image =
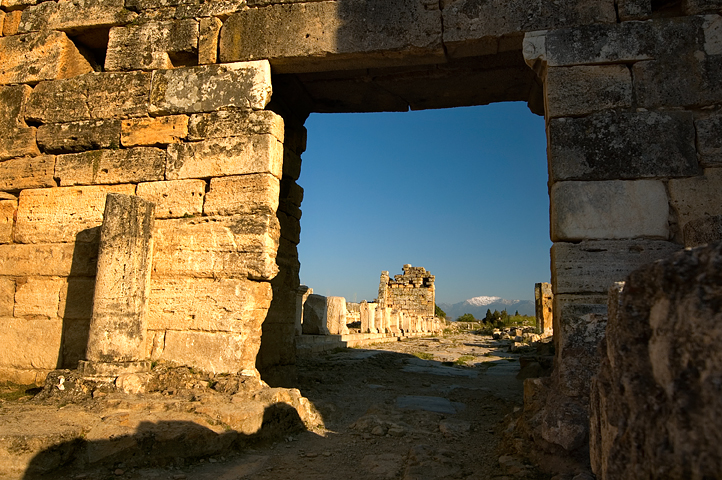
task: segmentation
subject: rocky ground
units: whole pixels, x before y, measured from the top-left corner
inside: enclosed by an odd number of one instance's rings
[[[514,448],[500,447],[500,440],[513,422],[510,416],[522,406],[522,382],[519,378],[521,353],[509,353],[509,342],[473,333],[457,333],[443,336],[413,339],[356,349],[348,349],[299,360],[299,390],[321,414],[311,420],[316,426],[306,430],[249,439],[239,450],[237,440],[223,443],[225,423],[208,421],[193,439],[178,445],[177,452],[165,452],[165,461],[147,467],[138,461],[138,452],[131,449],[103,467],[63,467],[45,478],[68,479],[160,479],[233,480],[243,478],[266,479],[400,479],[411,480],[453,478],[464,479],[549,479],[515,457],[504,454]],[[34,424],[26,427],[33,429],[54,423],[82,424],[82,416],[94,416],[96,424],[105,425],[109,415],[121,416],[112,425],[140,428],[134,417],[151,414],[150,421],[162,421],[164,412],[175,411],[174,419],[190,407],[165,392],[154,397],[164,408],[131,395],[121,396],[108,395],[104,402],[115,407],[106,417],[88,404],[99,400],[86,399],[84,405],[39,404],[38,400],[12,399],[0,403],[0,442],[14,428],[23,428],[9,419],[32,415]],[[103,441],[83,437],[83,441],[97,441],[99,446],[84,450],[104,453]],[[204,395],[197,394],[189,402],[204,403]],[[202,449],[210,442],[217,442],[214,454],[210,448]],[[193,406],[195,416],[204,409]],[[290,431],[296,426],[285,423]]]

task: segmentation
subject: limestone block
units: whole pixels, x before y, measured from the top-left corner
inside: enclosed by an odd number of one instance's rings
[[[121,144],[126,147],[141,145],[162,145],[172,143],[177,143],[188,135],[188,117],[183,115],[149,118],[151,117],[123,120],[121,124]]]
[[[266,60],[248,62],[242,62],[219,65],[209,65],[169,70],[160,70],[153,72],[150,112],[155,115],[182,113],[210,112],[222,109],[237,108],[263,110],[270,100],[271,92],[270,65]]]
[[[54,369],[59,367],[59,353],[61,348],[62,330],[62,321],[55,319],[50,320],[39,318],[26,319],[10,318],[2,319],[3,327],[0,331],[0,343],[4,346],[0,351],[0,366],[27,369]]]
[[[154,214],[154,204],[136,196],[110,193],[106,199],[100,238],[92,317],[90,323],[86,357],[89,362],[136,362],[146,359],[147,306],[150,289],[151,262],[153,246]]]
[[[197,58],[197,52],[199,29],[197,20],[192,19],[173,21],[152,21],[140,24],[123,27],[112,27],[110,31],[104,69],[108,71],[149,70],[172,68],[176,66],[183,66],[189,62],[184,56],[192,56]]]
[[[180,144],[173,144],[168,147],[167,155],[166,178],[170,180],[189,178],[196,178],[217,177],[229,175],[259,174],[268,173],[280,179],[282,173],[283,155],[283,146],[276,138],[270,135],[265,134],[246,137],[235,137],[212,139],[199,142]]]
[[[623,65],[604,65],[597,66],[554,67],[548,68],[545,80],[546,107],[545,118],[550,118],[585,115],[596,111],[605,109],[630,107],[632,103],[632,81],[629,69]]]
[[[716,475],[722,468],[716,416],[722,407],[717,385],[722,358],[716,346],[722,339],[719,317],[720,291],[720,244],[707,247],[681,251],[666,260],[645,266],[630,274],[619,297],[616,316],[610,314],[607,329],[605,354],[591,396],[591,459],[597,478],[604,480],[661,476],[668,478],[703,478]]]
[[[210,190],[207,194],[203,209],[204,215],[227,215],[261,213],[275,214],[279,203],[280,183],[277,177],[267,174],[246,175],[216,178],[212,178],[210,184]]]
[[[531,66],[540,61],[551,67],[580,65],[635,62],[654,58],[657,44],[655,36],[654,25],[650,22],[624,22],[617,24],[599,24],[573,27],[549,31],[532,32],[525,35],[523,46],[523,54],[526,62]]]
[[[122,193],[131,196],[135,191],[135,185],[109,185],[101,186],[66,187],[23,190],[20,194],[15,235],[15,240],[19,243],[80,242],[91,242],[97,239],[98,231],[97,227],[102,224],[106,193]]]
[[[301,217],[301,212],[300,207],[303,199],[304,191],[296,182],[285,177],[281,182],[281,189],[279,205],[279,210],[299,220]]]
[[[599,239],[615,239],[641,237],[655,237],[665,239],[669,237],[668,214],[668,200],[664,184],[660,181],[646,180],[637,181],[567,182],[556,182],[551,189],[551,233],[552,241],[569,241]]]
[[[690,112],[601,112],[582,118],[558,118],[548,122],[550,174],[553,181],[568,180],[600,180],[633,179],[649,177],[673,177],[697,175],[699,170],[695,145],[695,130]]]
[[[443,13],[444,31],[444,43],[447,48],[456,49],[462,44],[519,32],[559,28],[567,26],[616,22],[614,3],[610,1],[595,2],[587,0],[570,0],[559,2],[539,2],[534,4],[527,2],[510,2],[502,0],[494,0],[487,2],[476,0],[452,0],[444,3]]]
[[[297,181],[300,176],[301,168],[302,161],[300,155],[297,154],[288,149],[284,149],[283,155],[283,176]]]
[[[230,15],[246,7],[246,0],[214,0],[216,1],[202,3],[180,2],[176,10],[176,18],[191,18],[214,17],[226,18]],[[155,8],[156,2],[151,0],[152,8]]]
[[[160,180],[164,178],[166,158],[165,152],[161,149],[148,147],[136,147],[129,149],[110,150],[106,149],[57,156],[55,167],[55,176],[60,179],[60,186],[67,186],[89,184],[111,184]]]
[[[644,62],[639,62],[633,65],[634,86],[639,106],[646,108],[700,106],[722,103],[722,55],[708,56],[680,55],[678,59],[666,61],[659,60]]]
[[[46,123],[60,123],[91,119],[135,117],[147,115],[152,74],[143,72],[115,73],[104,73],[93,73],[66,80],[39,83],[34,89],[26,108],[26,117],[30,120]]]
[[[236,136],[244,136],[256,134],[269,134],[274,136],[279,142],[284,143],[284,122],[282,117],[271,111],[253,111],[233,109],[215,112],[191,115],[189,125],[188,140],[202,140],[208,138],[220,138]]]
[[[220,62],[244,61],[267,57],[278,73],[294,73],[319,69],[333,69],[366,68],[372,66],[444,62],[441,34],[441,14],[436,4],[429,3],[430,8],[415,0],[402,0],[380,3],[352,0],[341,2],[316,2],[273,5],[236,12],[225,21],[220,35]]]
[[[38,81],[69,78],[92,71],[92,67],[78,51],[75,46],[64,33],[55,31],[46,31],[37,33],[4,37],[0,37],[0,55],[3,59],[0,69],[0,84],[34,83]]]
[[[552,277],[554,281],[555,294],[588,293],[606,293],[612,284],[623,280],[630,272],[643,265],[669,256],[684,246],[667,241],[642,240],[587,241],[577,243],[555,243],[551,250]]]
[[[162,359],[214,373],[241,373],[245,375],[258,376],[255,366],[255,360],[260,344],[260,332],[256,335],[246,335],[238,333],[185,331],[168,330],[165,335],[165,342]]]
[[[14,86],[4,86],[0,87],[0,129],[4,130],[21,127],[27,127],[24,117],[25,106],[32,91],[32,87],[25,85],[18,85]]]
[[[323,296],[315,294],[310,294],[306,299],[304,304],[302,330],[304,335],[329,335],[327,316],[327,298]]]
[[[205,180],[177,180],[175,181],[166,181],[142,183],[138,184],[136,194],[156,204],[156,218],[179,218],[187,216],[196,216],[202,214],[206,184]]]
[[[29,155],[32,156],[39,155],[40,152],[36,143],[36,127],[18,127],[3,129],[3,141],[0,145],[0,160]]]
[[[676,213],[679,227],[682,231],[687,223],[700,218],[722,214],[722,169],[706,168],[703,175],[682,179],[673,179],[669,181],[670,204]]]
[[[11,195],[7,195],[10,198],[0,197],[0,244],[12,243],[13,239],[14,220],[17,209],[17,199],[12,197]],[[1,311],[0,316],[4,315]]]
[[[13,316],[17,318],[32,317],[40,316],[50,318],[54,318],[58,317],[59,305],[60,291],[65,282],[61,278],[38,277],[22,277],[16,281],[14,313]]]
[[[0,270],[4,275],[17,276],[27,275],[44,276],[94,276],[97,259],[97,244],[79,243],[74,245],[69,244],[42,244],[22,245],[16,244],[0,245]]]
[[[201,18],[200,21],[198,47],[198,65],[213,64],[217,63],[219,37],[220,31],[223,23],[215,16],[210,18]]]
[[[277,274],[278,268],[275,262],[280,234],[280,228],[276,216],[257,214],[227,217],[200,217],[180,219],[158,220],[156,226],[154,252],[154,278],[183,276],[192,277],[204,277],[247,278],[255,280],[270,280]]]
[[[8,11],[12,10],[21,9],[28,6],[36,4],[38,0],[1,0],[0,5],[4,9]]]
[[[118,147],[120,143],[120,120],[89,120],[74,122],[42,125],[38,128],[37,141],[41,148],[48,153],[56,153],[77,152],[101,148]]]
[[[683,0],[682,4],[684,11],[687,15],[698,15],[707,13],[710,14],[714,14],[719,13],[720,5],[718,0]]]
[[[722,165],[722,113],[718,111],[708,116],[696,119],[695,123],[697,138],[697,147],[700,157],[700,163],[704,166],[715,166]]]
[[[4,25],[5,19],[7,15],[6,15],[5,11],[1,10],[0,11],[0,36],[3,36],[4,34]]]
[[[60,289],[60,299],[58,311],[58,316],[63,318],[65,321],[69,319],[81,319],[88,320],[92,317],[93,300],[96,282],[94,277],[68,277]],[[86,341],[83,345],[83,354],[87,343],[87,329],[85,335]]]
[[[151,282],[151,290],[148,309],[148,321],[149,329],[156,330],[172,329],[176,330],[215,331],[231,332],[246,335],[260,335],[260,328],[265,318],[272,299],[271,283],[240,279],[222,278],[216,279],[180,278],[153,278]]]
[[[639,20],[645,20],[651,18],[652,14],[652,9],[651,0],[621,0],[617,2],[619,16],[622,21]]]
[[[14,308],[15,296],[15,281],[13,278],[5,277],[0,277],[0,315],[3,317],[12,317]]]
[[[722,240],[722,215],[716,215],[703,217],[687,222],[684,226],[683,230],[684,244],[686,248],[690,248],[710,244]]]
[[[19,33],[43,30],[57,30],[70,31],[91,28],[106,27],[123,24],[133,20],[137,14],[125,9],[123,0],[59,0],[55,2],[43,2],[25,9],[22,13],[22,20],[19,26]]]
[[[349,333],[346,323],[346,301],[344,297],[327,297],[327,322],[328,330],[330,334],[344,335]]]
[[[32,188],[55,187],[56,183],[54,179],[55,157],[50,155],[42,155],[35,157],[26,157],[13,159],[0,162],[0,191],[17,191],[23,189]]]
[[[2,35],[7,36],[16,35],[18,32],[18,30],[22,16],[22,10],[15,10],[8,12],[5,16],[4,21],[2,27]]]
[[[281,228],[281,237],[296,245],[300,244],[300,233],[301,229],[299,220],[280,211],[277,214]]]
[[[84,359],[88,339],[89,323],[89,318],[63,318],[63,334],[61,355],[62,359],[62,363],[61,367],[67,369],[74,369],[78,368],[79,361]]]

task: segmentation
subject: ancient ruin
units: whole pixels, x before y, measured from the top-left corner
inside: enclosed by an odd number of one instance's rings
[[[722,214],[722,113],[722,22],[719,1],[564,0],[560,2],[453,0],[438,2],[403,0],[346,0],[305,2],[293,0],[48,0],[1,0],[0,19],[0,311],[5,325],[0,334],[0,379],[25,383],[40,382],[57,367],[77,368],[79,361],[105,361],[93,338],[93,327],[103,316],[102,288],[100,228],[108,194],[136,196],[155,204],[150,290],[147,295],[145,352],[126,359],[171,361],[206,371],[259,376],[273,384],[293,383],[295,358],[302,188],[297,184],[305,142],[304,121],[311,112],[400,111],[523,100],[547,121],[549,181],[555,368],[549,380],[528,383],[525,391],[536,414],[538,445],[567,452],[583,452],[587,445],[591,380],[599,367],[598,346],[605,336],[608,288],[639,266],[666,257],[718,227],[709,218]]]
[[[553,296],[551,284],[544,282],[535,284],[535,307],[536,327],[539,334],[543,336],[549,336],[553,335]]]

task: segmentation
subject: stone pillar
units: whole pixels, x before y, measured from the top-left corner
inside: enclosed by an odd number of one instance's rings
[[[309,294],[304,305],[302,329],[303,334],[310,335],[328,335],[329,333],[327,326],[327,298],[323,296],[315,294]]]
[[[327,327],[330,334],[344,335],[349,333],[346,323],[346,299],[343,297],[327,297]]]
[[[296,309],[295,328],[295,332],[296,336],[301,335],[303,332],[302,321],[303,323],[303,315],[304,305],[309,295],[313,293],[313,289],[305,285],[301,285],[298,290],[296,298]]]
[[[150,370],[150,361],[146,360],[147,303],[150,287],[151,262],[153,245],[152,233],[154,225],[155,204],[134,196],[119,194],[107,194],[103,222],[101,229],[96,281],[93,308],[86,354],[87,361],[80,361],[79,369],[86,375],[92,376],[115,377],[123,373],[132,373]]]
[[[361,333],[378,333],[375,318],[377,303],[370,303],[363,301],[360,305],[361,327]]]
[[[535,283],[535,302],[536,324],[537,329],[540,335],[545,336],[549,336],[553,334],[552,318],[553,304],[553,297],[551,283]]]

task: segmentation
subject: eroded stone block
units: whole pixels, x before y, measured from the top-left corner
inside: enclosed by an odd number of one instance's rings
[[[311,71],[320,63],[333,64],[335,69],[360,68],[383,65],[443,62],[443,50],[441,38],[441,14],[436,4],[429,4],[430,8],[415,0],[406,0],[395,2],[369,2],[361,1],[293,3],[248,9],[234,13],[224,23],[220,38],[220,62],[244,61],[267,57],[279,73]],[[394,55],[384,54],[383,51],[393,51]],[[403,59],[398,52],[404,52]],[[308,60],[315,56],[315,62]]]
[[[166,178],[170,180],[189,178],[200,178],[259,173],[268,173],[280,179],[282,173],[283,155],[283,146],[276,138],[270,135],[265,134],[246,137],[234,137],[211,139],[200,142],[181,144],[173,144],[168,147]]]
[[[0,87],[0,130],[4,130],[22,127],[25,128],[29,126],[24,121],[25,106],[32,91],[32,87],[25,85],[18,85],[16,86],[4,86]]]
[[[136,194],[156,204],[156,218],[177,218],[200,215],[203,210],[206,182],[202,180],[178,180],[174,181],[166,181],[142,183],[138,184]]]
[[[722,113],[718,112],[714,112],[713,114],[697,119],[695,123],[697,138],[697,146],[700,157],[700,161],[703,166],[713,166],[722,165]]]
[[[66,244],[40,244],[24,245],[18,244],[0,245],[0,270],[4,275],[15,276],[31,275],[40,276],[94,276],[97,259],[97,244],[88,243]]]
[[[15,281],[13,278],[5,277],[0,277],[0,315],[3,317],[12,317],[14,308],[15,296]]]
[[[91,28],[106,27],[124,24],[133,20],[138,15],[126,9],[123,0],[84,0],[80,1],[60,0],[58,1],[44,2],[29,7],[22,11],[22,20],[19,26],[19,33],[43,30],[59,30],[68,31]]]
[[[123,27],[114,27],[110,30],[108,46],[104,67],[106,71],[146,70],[167,69],[176,66],[184,66],[188,61],[184,56],[194,56],[197,60],[197,52],[199,29],[198,22],[194,18],[175,21],[155,21]]]
[[[118,147],[120,143],[120,133],[121,129],[119,120],[90,120],[74,122],[42,125],[38,128],[37,137],[38,144],[46,153],[58,153],[75,152],[103,148]]]
[[[150,112],[157,115],[164,114],[209,112],[232,107],[257,110],[263,110],[270,100],[271,94],[270,65],[266,60],[261,61],[242,62],[219,65],[210,65],[169,70],[157,70],[153,74]]]
[[[4,59],[0,66],[0,84],[34,83],[44,80],[64,79],[93,71],[90,65],[64,33],[55,31],[46,31],[37,33],[4,37],[0,37],[0,56]]]
[[[121,126],[121,142],[123,146],[128,147],[142,145],[161,145],[173,143],[177,143],[188,135],[188,117],[184,115],[179,115],[175,116],[169,116],[150,118],[149,117],[123,120]]]
[[[3,318],[3,327],[0,331],[0,341],[4,346],[0,351],[0,366],[5,367],[43,369],[48,370],[58,368],[62,334],[62,322],[58,319],[51,320],[38,318],[25,319],[13,318]]]
[[[2,35],[5,36],[9,36],[16,35],[18,31],[22,17],[22,10],[14,10],[6,13],[3,24]]]
[[[148,324],[150,329],[155,330],[173,329],[178,330],[191,330],[211,332],[220,331],[249,335],[260,334],[260,327],[266,316],[272,298],[271,283],[239,279],[222,278],[218,279],[196,279],[152,278],[148,310]]]
[[[315,294],[310,294],[306,299],[304,304],[302,330],[303,335],[328,335],[329,333],[327,322],[327,298],[323,296]]]
[[[679,179],[673,179],[669,181],[670,204],[677,214],[677,221],[681,231],[687,223],[700,218],[722,214],[722,169],[706,168],[701,176]]]
[[[61,186],[104,184],[112,184],[160,180],[164,178],[166,158],[165,152],[160,149],[148,147],[138,147],[130,149],[106,150],[98,150],[57,156],[55,171],[55,176],[59,178]]]
[[[549,121],[548,127],[550,170],[552,180],[600,180],[633,179],[649,177],[674,177],[695,175],[699,173],[695,140],[695,132],[691,112],[601,112],[582,118],[560,118]]]
[[[211,113],[191,115],[189,126],[189,140],[202,140],[208,138],[221,138],[235,136],[245,136],[255,134],[269,134],[274,136],[279,142],[284,143],[284,123],[282,117],[270,111],[254,111],[231,109]]]
[[[680,55],[675,60],[639,62],[633,65],[634,85],[639,106],[645,108],[701,106],[722,103],[722,55],[706,56]]]
[[[629,273],[642,265],[664,258],[683,248],[681,245],[665,241],[643,240],[617,240],[613,241],[584,241],[575,244],[558,242],[553,245],[551,252],[552,275],[555,280],[555,294],[606,293],[612,284],[623,280]]]
[[[602,239],[615,239],[641,237],[654,237],[665,239],[669,237],[668,214],[668,200],[664,184],[660,181],[648,180],[636,181],[568,182],[556,182],[551,189],[551,233],[552,241],[568,241]]]
[[[17,210],[17,198],[8,198],[0,197],[0,243],[12,243],[13,239],[14,221],[15,214]],[[0,311],[0,316],[5,315]]]
[[[101,186],[65,187],[24,190],[20,193],[15,234],[15,240],[20,243],[85,242],[96,241],[98,233],[98,227],[102,224],[106,193],[122,193],[128,195],[134,195],[136,185],[110,185]]]
[[[33,156],[40,154],[36,141],[36,127],[19,127],[17,128],[10,128],[6,129],[2,132],[4,137],[3,141],[0,145],[0,160],[30,155]]]
[[[23,277],[16,282],[14,313],[14,317],[19,318],[40,316],[50,318],[56,318],[58,314],[58,310],[60,294],[60,290],[64,283],[64,279],[43,277]]]
[[[275,214],[279,206],[280,183],[277,177],[269,174],[246,175],[216,178],[212,178],[210,184],[210,190],[207,195],[203,209],[205,215],[228,215],[258,213]]]
[[[218,48],[220,31],[223,24],[216,16],[209,18],[201,18],[200,22],[198,46],[198,65],[215,64],[218,59]]]
[[[65,320],[72,319],[81,319],[88,320],[92,317],[93,300],[95,289],[95,277],[68,277],[65,281],[60,290],[60,299],[58,312],[58,316]],[[85,337],[85,342],[83,345],[83,354],[87,343],[87,329],[86,327]],[[85,323],[87,328],[89,323]],[[77,367],[77,362],[73,367]]]
[[[213,373],[241,373],[245,375],[258,376],[255,366],[255,361],[260,345],[260,325],[257,331],[249,334],[220,332],[209,332],[168,330],[165,334],[165,342],[162,359],[189,366]]]
[[[17,191],[22,189],[50,187],[55,187],[56,183],[54,179],[55,157],[50,155],[42,155],[35,157],[26,157],[13,159],[0,162],[0,191]]]
[[[156,222],[154,253],[154,274],[157,278],[181,276],[194,277],[206,277],[247,278],[255,280],[270,280],[277,274],[278,268],[275,262],[280,234],[280,229],[276,216],[256,214],[227,217],[201,217],[182,219],[160,220]]]
[[[585,115],[596,111],[614,108],[630,107],[632,102],[632,81],[629,69],[623,65],[554,67],[548,69],[545,80],[546,106],[546,118],[550,118]]]

